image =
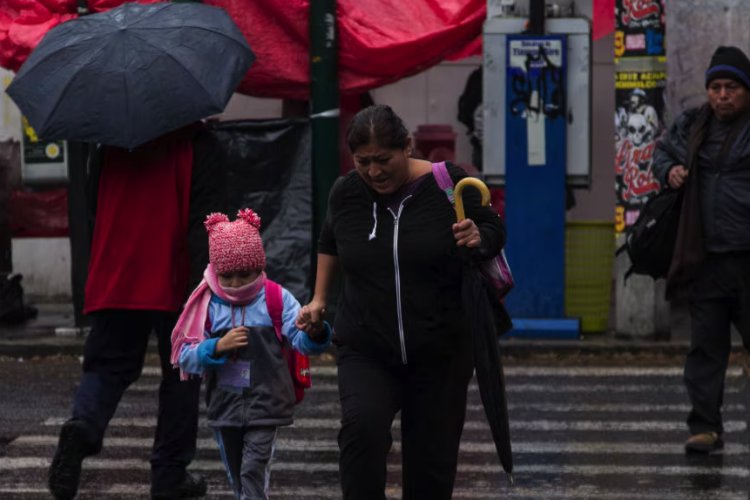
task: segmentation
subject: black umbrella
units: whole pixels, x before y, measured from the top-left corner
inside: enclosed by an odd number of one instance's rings
[[[495,311],[495,307],[500,307],[499,302],[492,304],[499,299],[482,277],[477,263],[468,259],[464,268],[462,286],[462,300],[472,337],[473,358],[476,376],[481,398],[498,456],[511,484],[513,484],[513,462],[504,376],[500,356],[498,340],[499,329],[505,325],[498,325],[498,316]],[[461,196],[465,186],[476,186],[481,192],[483,205],[487,205],[491,196],[485,184],[474,178],[465,178],[455,186],[456,213],[459,221],[465,218]]]
[[[161,3],[147,4],[127,3],[110,11],[81,17],[61,24],[49,31],[27,60],[7,90],[40,137],[47,139],[66,139],[107,144],[130,149],[158,136],[224,110],[229,99],[254,60],[254,56],[243,35],[231,18],[223,9],[196,3]]]

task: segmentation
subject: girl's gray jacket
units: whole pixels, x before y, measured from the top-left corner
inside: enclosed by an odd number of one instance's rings
[[[211,391],[208,405],[208,424],[215,427],[274,426],[290,425],[293,421],[295,397],[290,373],[266,306],[265,293],[263,289],[252,302],[243,306],[234,306],[213,295],[210,302],[204,340],[198,344],[185,345],[180,355],[180,366],[186,373],[207,375],[207,391]],[[306,334],[295,327],[295,321],[300,305],[288,290],[283,289],[282,333],[287,346],[306,354],[320,354],[330,345],[331,329],[326,323],[327,335],[323,342],[315,343]],[[216,345],[221,335],[233,328],[243,325],[249,329],[247,346],[237,352],[219,357],[215,356]]]

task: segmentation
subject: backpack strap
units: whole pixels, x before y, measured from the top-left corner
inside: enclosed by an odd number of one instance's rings
[[[265,282],[266,303],[267,309],[276,333],[277,339],[283,344],[282,329],[283,319],[282,321],[283,306],[282,289],[279,284],[268,279]]]
[[[451,205],[455,205],[454,190],[454,184],[448,172],[445,162],[432,163],[432,172],[440,189],[444,191]]]

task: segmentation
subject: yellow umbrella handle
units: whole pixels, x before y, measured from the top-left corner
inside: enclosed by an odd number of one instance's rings
[[[477,188],[481,194],[481,202],[482,206],[487,206],[490,202],[490,191],[484,182],[476,178],[470,177],[466,177],[457,183],[454,189],[455,209],[457,216],[457,220],[460,221],[466,219],[465,214],[462,196],[463,191],[465,187],[470,186]]]

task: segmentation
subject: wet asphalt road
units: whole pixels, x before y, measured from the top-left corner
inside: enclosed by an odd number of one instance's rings
[[[681,446],[688,433],[683,422],[688,408],[678,361],[642,366],[615,366],[607,359],[587,361],[594,366],[545,366],[548,360],[528,360],[510,363],[506,371],[516,465],[515,486],[511,488],[499,466],[484,418],[476,385],[472,384],[454,497],[458,499],[665,499],[694,500],[747,499],[750,488],[750,434],[747,429],[750,388],[746,374],[736,365],[730,370],[725,398],[726,447],[722,453],[705,457],[686,456]],[[54,451],[59,426],[66,419],[80,368],[79,359],[69,357],[38,360],[0,360],[0,498],[50,498],[45,488],[46,468]],[[339,425],[334,366],[320,361],[314,365],[314,387],[299,408],[294,426],[280,432],[271,490],[273,499],[339,499],[336,434]],[[109,430],[102,454],[85,460],[79,499],[148,498],[148,459],[154,424],[158,371],[152,358],[140,380],[127,392]],[[191,468],[208,477],[210,498],[231,498],[219,458],[208,428],[204,424],[199,432],[198,455]],[[389,498],[400,498],[399,477],[400,470],[398,424],[394,426],[394,451],[389,462]]]

